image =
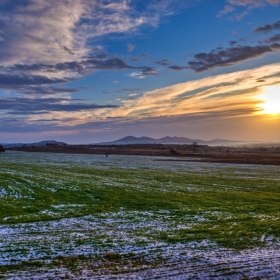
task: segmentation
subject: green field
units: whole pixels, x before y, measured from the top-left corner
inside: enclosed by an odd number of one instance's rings
[[[181,161],[171,162],[160,158],[128,156],[78,155],[9,152],[0,155],[0,275],[6,277],[15,275],[24,270],[27,275],[36,268],[42,276],[44,270],[58,272],[64,277],[81,273],[83,265],[91,268],[92,275],[117,275],[158,268],[171,261],[179,264],[188,256],[193,263],[217,258],[217,254],[223,255],[223,259],[234,259],[235,254],[240,259],[246,252],[250,252],[251,256],[262,250],[272,250],[277,255],[280,233],[280,178],[279,167],[269,166],[198,163]],[[232,270],[219,265],[219,272],[214,271],[218,277]],[[235,269],[232,275],[239,275],[239,270]],[[274,257],[274,261],[279,262],[279,257]]]

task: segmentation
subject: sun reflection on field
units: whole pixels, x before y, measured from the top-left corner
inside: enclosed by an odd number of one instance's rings
[[[263,113],[272,114],[279,114],[280,112],[280,86],[266,86],[263,93],[257,97],[264,102],[260,104],[257,106],[261,109]]]

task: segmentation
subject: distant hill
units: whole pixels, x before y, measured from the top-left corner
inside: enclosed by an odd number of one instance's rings
[[[127,136],[125,137],[115,141],[110,142],[96,143],[99,145],[117,145],[138,144],[152,144],[156,143],[157,144],[192,144],[193,142],[197,142],[198,144],[205,145],[212,145],[210,146],[219,145],[234,145],[239,144],[244,142],[238,141],[240,142],[230,140],[220,139],[216,139],[208,141],[198,139],[194,139],[183,137],[173,137],[167,136],[162,138],[156,139],[149,137],[144,137],[146,136],[141,137]]]
[[[11,143],[7,144],[6,142],[6,144],[4,143],[2,144],[4,148],[21,147],[24,145],[27,146],[41,146],[52,145],[56,145],[61,146],[66,144],[63,142],[58,142],[54,140],[45,140],[47,141],[43,141],[31,143]]]

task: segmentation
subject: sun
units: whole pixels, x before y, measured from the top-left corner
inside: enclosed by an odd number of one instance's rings
[[[280,86],[269,86],[265,87],[264,93],[259,95],[258,98],[264,102],[258,105],[262,109],[263,113],[270,114],[280,114]]]

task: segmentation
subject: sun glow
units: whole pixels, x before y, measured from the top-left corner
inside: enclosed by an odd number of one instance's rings
[[[279,114],[280,112],[280,86],[269,86],[265,87],[264,93],[257,97],[263,101],[263,103],[259,104],[259,106],[263,111],[264,113],[271,114]]]

